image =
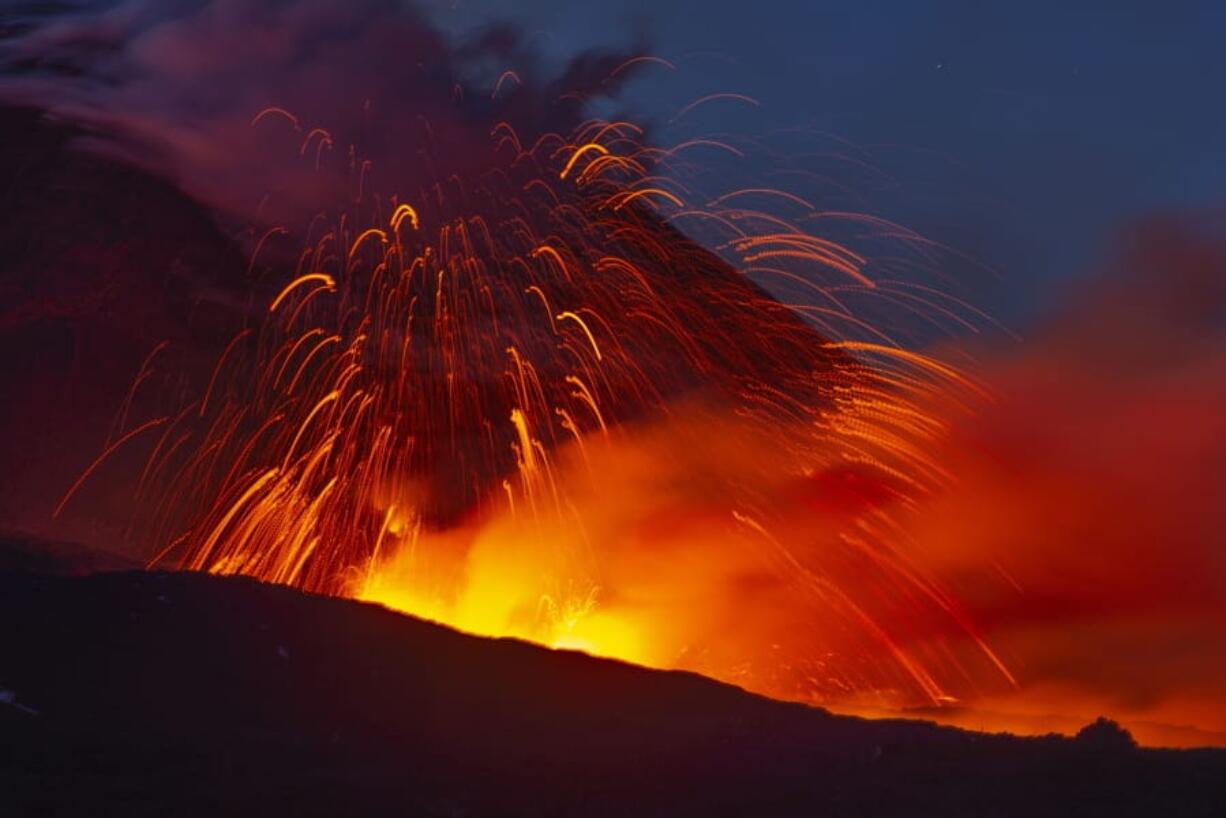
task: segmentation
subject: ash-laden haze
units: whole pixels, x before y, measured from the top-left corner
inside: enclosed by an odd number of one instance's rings
[[[1226,248],[1221,243],[1217,217],[1151,220],[1124,233],[1115,259],[1070,297],[1070,303],[1017,348],[985,355],[984,374],[997,399],[969,423],[959,424],[937,458],[959,477],[956,485],[923,510],[910,532],[932,563],[972,568],[990,559],[1016,587],[1011,593],[982,596],[975,587],[955,582],[962,600],[1024,686],[1021,695],[978,702],[983,710],[1012,711],[1016,730],[1068,729],[1068,714],[1094,709],[1117,714],[1153,743],[1222,743],[1226,716],[1221,693],[1226,672],[1226,505],[1226,296]],[[993,723],[992,717],[969,713],[959,724]],[[1160,725],[1194,725],[1206,732],[1166,730]]]
[[[1221,280],[1226,266],[1212,243],[1176,229],[1145,228],[1112,272],[1039,335],[1004,351],[964,340],[985,322],[936,287],[943,257],[934,244],[874,217],[829,211],[817,197],[703,173],[761,145],[729,135],[659,146],[633,121],[587,121],[587,106],[636,72],[672,70],[640,50],[584,56],[552,74],[505,28],[456,44],[399,3],[218,1],[8,12],[0,99],[37,110],[77,134],[62,155],[123,163],[205,205],[216,221],[183,232],[184,253],[209,242],[223,248],[105,310],[138,317],[153,336],[134,358],[136,332],[121,316],[90,337],[132,364],[98,406],[72,406],[76,427],[102,429],[88,449],[68,449],[72,472],[39,512],[85,540],[82,517],[123,519],[93,529],[96,543],[165,566],[249,574],[315,591],[372,599],[479,634],[509,635],[662,667],[690,668],[771,695],[865,712],[911,710],[974,727],[1066,731],[1104,711],[1153,744],[1221,743],[1226,733],[1222,477],[1226,457]],[[42,311],[89,287],[94,266],[117,278],[147,276],[94,240],[87,251],[5,287],[24,306],[7,311],[6,344],[27,343],[48,325],[97,324],[98,309]],[[13,442],[64,408],[46,391],[57,373],[31,364],[5,431]],[[917,322],[963,335],[925,354],[904,344]],[[53,226],[67,246],[115,196],[96,188],[78,223]],[[196,328],[205,307],[217,316],[206,331],[182,332],[180,314]],[[12,468],[4,491],[28,496]]]

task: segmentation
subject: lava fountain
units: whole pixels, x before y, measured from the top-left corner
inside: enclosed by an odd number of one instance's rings
[[[255,577],[312,591],[376,601],[477,634],[516,637],[662,667],[692,669],[770,694],[811,701],[942,704],[988,674],[1010,680],[952,594],[907,551],[900,514],[948,477],[926,451],[943,424],[925,408],[940,396],[974,397],[975,384],[936,360],[906,350],[848,310],[839,292],[876,290],[863,256],[777,215],[740,205],[771,191],[734,190],[703,206],[691,204],[675,170],[696,141],[663,150],[644,143],[640,129],[626,121],[590,121],[566,135],[548,134],[527,143],[507,121],[492,131],[489,170],[430,189],[414,200],[364,201],[370,219],[314,220],[293,271],[267,306],[265,320],[233,336],[198,399],[163,420],[138,492],[151,531],[166,545],[150,564]],[[300,133],[302,154],[332,140],[323,129],[305,130],[288,110],[266,109],[250,125]],[[807,301],[786,306],[750,280],[749,271],[801,283]],[[686,236],[701,231],[713,253]]]
[[[975,382],[895,338],[880,313],[891,306],[956,324],[965,310],[835,237],[838,231],[882,234],[924,256],[932,247],[894,224],[819,208],[788,191],[702,177],[707,156],[737,161],[746,146],[729,138],[690,138],[662,148],[632,121],[590,119],[590,105],[637,71],[671,67],[655,56],[582,55],[555,81],[505,32],[494,32],[470,48],[458,47],[392,0],[301,5],[237,1],[211,4],[128,4],[29,24],[0,52],[5,99],[29,102],[84,129],[93,148],[168,178],[225,218],[256,224],[248,275],[263,309],[227,342],[198,389],[167,414],[125,423],[160,346],[137,375],[106,449],[83,476],[138,437],[151,449],[134,500],[133,540],[153,544],[151,566],[247,575],[316,592],[372,600],[466,630],[709,674],[771,695],[829,704],[940,705],[1012,681],[943,575],[910,538],[910,516],[951,478],[934,454],[950,418],[982,397]],[[467,70],[494,62],[524,66],[488,85],[462,82]],[[675,120],[704,105],[753,102],[738,94],[716,93],[685,106]],[[231,42],[235,58],[217,59],[216,41]]]

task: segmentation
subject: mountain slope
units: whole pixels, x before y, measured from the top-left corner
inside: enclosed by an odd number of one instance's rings
[[[1226,752],[1176,752],[1088,746],[1086,742],[985,736],[914,722],[871,722],[767,700],[690,674],[659,672],[511,641],[474,638],[369,605],[313,596],[248,580],[185,574],[111,573],[82,578],[0,574],[0,701],[0,814],[593,815],[821,814],[828,815],[1220,815],[1226,807]]]

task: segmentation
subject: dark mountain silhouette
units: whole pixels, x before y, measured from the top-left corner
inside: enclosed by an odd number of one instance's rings
[[[1127,742],[980,735],[922,722],[861,720],[765,699],[695,675],[651,670],[512,641],[471,637],[380,608],[241,579],[189,574],[123,572],[74,577],[11,571],[0,579],[0,814],[9,815],[767,815],[894,816],[1221,815],[1226,808],[1226,752],[1136,749]]]
[[[45,534],[54,504],[103,446],[142,362],[162,341],[167,344],[130,415],[142,419],[178,402],[185,386],[208,376],[217,352],[242,322],[249,296],[261,282],[249,280],[240,246],[219,228],[211,214],[167,181],[90,152],[73,148],[84,134],[33,109],[0,105],[0,268],[0,393],[7,399],[0,402],[0,526]],[[115,547],[132,517],[131,479],[113,479],[92,487],[76,515],[52,535]],[[109,475],[130,475],[137,466],[121,460]]]
[[[0,533],[0,574],[13,573],[34,573],[61,576],[84,576],[104,571],[135,570],[142,567],[140,563],[123,556],[107,551],[88,547],[77,543],[42,540],[17,532]]]

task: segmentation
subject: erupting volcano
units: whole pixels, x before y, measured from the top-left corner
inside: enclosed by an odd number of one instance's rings
[[[924,449],[942,423],[924,410],[935,394],[974,388],[951,368],[900,348],[841,304],[840,291],[877,288],[859,254],[746,203],[785,194],[767,190],[733,190],[702,208],[688,204],[674,170],[689,149],[736,148],[697,140],[666,150],[648,146],[633,123],[596,121],[563,135],[523,137],[506,121],[494,128],[485,170],[467,179],[453,176],[403,199],[359,199],[355,212],[313,221],[292,275],[268,302],[266,320],[233,336],[201,395],[178,412],[129,431],[157,436],[138,494],[143,536],[168,543],[150,564],[248,575],[313,591],[374,600],[478,634],[514,636],[658,666],[694,669],[776,695],[828,703],[866,695],[895,703],[941,704],[965,680],[942,637],[975,633],[955,598],[898,544],[899,509],[945,477]],[[303,156],[333,142],[328,131],[304,128],[287,110],[265,109],[251,123],[300,137]],[[752,282],[754,271],[803,283],[813,302],[786,306]],[[1009,673],[981,641],[979,660],[1007,681]],[[680,231],[700,230],[729,260],[703,249]],[[377,167],[357,161],[362,184],[376,188]]]
[[[145,580],[195,600],[174,627],[198,633],[210,607],[231,598],[261,631],[243,636],[245,695],[316,696],[298,665],[291,685],[264,665],[263,632],[335,615],[375,643],[446,655],[447,679],[464,679],[467,665],[568,677],[635,688],[618,705],[633,710],[659,678],[729,710],[694,734],[766,737],[731,714],[764,720],[803,749],[818,706],[856,715],[922,714],[952,725],[1041,733],[1117,716],[1145,743],[1181,745],[1221,742],[1226,591],[1214,542],[1226,520],[1216,504],[1225,436],[1220,245],[1194,231],[1148,224],[1086,295],[1023,341],[1002,330],[963,285],[976,261],[833,191],[855,185],[815,169],[871,164],[867,153],[815,150],[816,128],[757,136],[688,126],[706,112],[759,107],[756,98],[720,87],[679,102],[666,122],[615,110],[628,83],[687,71],[686,62],[638,48],[549,59],[509,27],[447,35],[395,0],[293,4],[273,0],[123,1],[76,9],[37,6],[0,14],[0,117],[20,138],[0,165],[13,190],[48,198],[0,231],[5,345],[21,353],[0,374],[20,394],[0,428],[13,442],[41,429],[0,503],[3,528],[83,541],[113,555],[50,546],[33,558],[0,535],[0,561],[49,570],[76,553],[91,570],[133,560]],[[47,609],[51,596],[103,618],[128,598],[119,578],[42,586],[12,570],[12,617]],[[1071,751],[1137,761],[1131,736],[1103,720]],[[366,689],[387,695],[379,657],[327,711],[336,720]],[[890,725],[850,741],[858,766],[890,754]],[[42,706],[0,670],[0,704],[35,719]],[[414,676],[414,697],[390,721],[407,731],[438,691]],[[790,704],[756,703],[703,681],[591,659],[694,673]],[[325,626],[311,661],[363,654]],[[904,745],[967,749],[962,736],[909,731]],[[60,678],[53,663],[9,675],[30,685]],[[14,637],[15,654],[45,660],[39,643]],[[132,644],[156,644],[161,632],[141,624]],[[300,647],[285,643],[273,655],[292,666]],[[345,727],[304,727],[312,743]],[[74,714],[71,690],[47,697]],[[442,719],[421,736],[452,736]]]

